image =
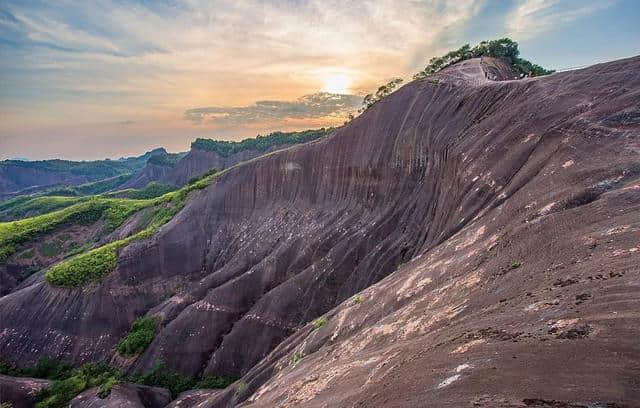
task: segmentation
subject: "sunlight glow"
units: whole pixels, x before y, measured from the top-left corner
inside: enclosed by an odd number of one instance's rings
[[[337,94],[348,94],[351,83],[351,79],[347,76],[343,74],[332,74],[327,76],[324,80],[323,91],[325,92]]]

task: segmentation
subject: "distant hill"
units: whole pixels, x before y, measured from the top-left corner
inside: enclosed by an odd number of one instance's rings
[[[191,145],[191,150],[186,154],[158,156],[148,161],[146,166],[131,178],[122,188],[144,188],[149,182],[156,182],[178,186],[182,186],[186,184],[192,179],[200,177],[212,168],[221,170],[270,152],[296,144],[305,143],[325,136],[336,130],[333,128],[322,128],[295,132],[274,132],[267,135],[260,135],[237,142],[198,138]]]
[[[0,162],[0,198],[4,198],[41,191],[48,188],[60,186],[73,186],[131,174],[136,172],[144,166],[150,158],[157,158],[169,155],[164,148],[157,148],[140,156],[123,158],[116,160],[77,161],[61,160],[57,159],[36,161],[6,160]]]

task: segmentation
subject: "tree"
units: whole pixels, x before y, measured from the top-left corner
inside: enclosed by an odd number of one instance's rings
[[[393,92],[404,80],[401,78],[394,78],[386,84],[379,87],[375,94],[369,94],[364,97],[363,102],[363,106],[359,111],[360,113],[366,111],[370,107]]]
[[[539,66],[519,57],[518,43],[508,38],[502,38],[497,40],[483,41],[472,48],[467,44],[440,57],[434,57],[430,59],[429,63],[424,70],[414,75],[414,79],[423,79],[447,67],[467,59],[482,57],[491,57],[501,59],[511,66],[516,73],[528,75],[530,73],[535,76],[545,75],[555,72],[552,70],[547,70]]]

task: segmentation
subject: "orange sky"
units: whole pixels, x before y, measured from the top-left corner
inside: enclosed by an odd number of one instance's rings
[[[151,2],[140,0],[89,2],[58,2],[6,0],[0,4],[0,124],[0,158],[14,157],[87,159],[133,155],[161,145],[171,151],[185,151],[196,136],[236,140],[275,130],[303,129],[341,124],[348,113],[358,107],[362,96],[393,77],[409,78],[428,63],[429,58],[466,43],[513,34],[528,58],[555,67],[580,62],[565,49],[551,55],[542,45],[562,46],[549,35],[561,36],[560,30],[572,30],[583,20],[616,12],[625,1],[566,0],[513,0],[492,3],[486,0],[428,1],[368,0],[355,1],[313,0],[217,0],[162,0]],[[627,12],[616,20],[620,30],[637,37],[638,28],[630,28],[635,14]],[[609,46],[601,58],[625,55],[622,51]]]

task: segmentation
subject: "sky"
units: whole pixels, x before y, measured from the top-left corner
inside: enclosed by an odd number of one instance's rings
[[[346,116],[361,105],[362,97],[396,76],[408,80],[428,63],[429,59],[465,44],[509,36],[520,44],[521,56],[548,68],[558,69],[581,66],[640,54],[640,0],[357,0],[180,0],[55,0],[0,0],[0,159],[18,157],[32,159],[59,158],[83,160],[136,155],[160,146],[170,151],[186,151],[197,136],[234,141],[277,130],[298,130],[343,124]]]

